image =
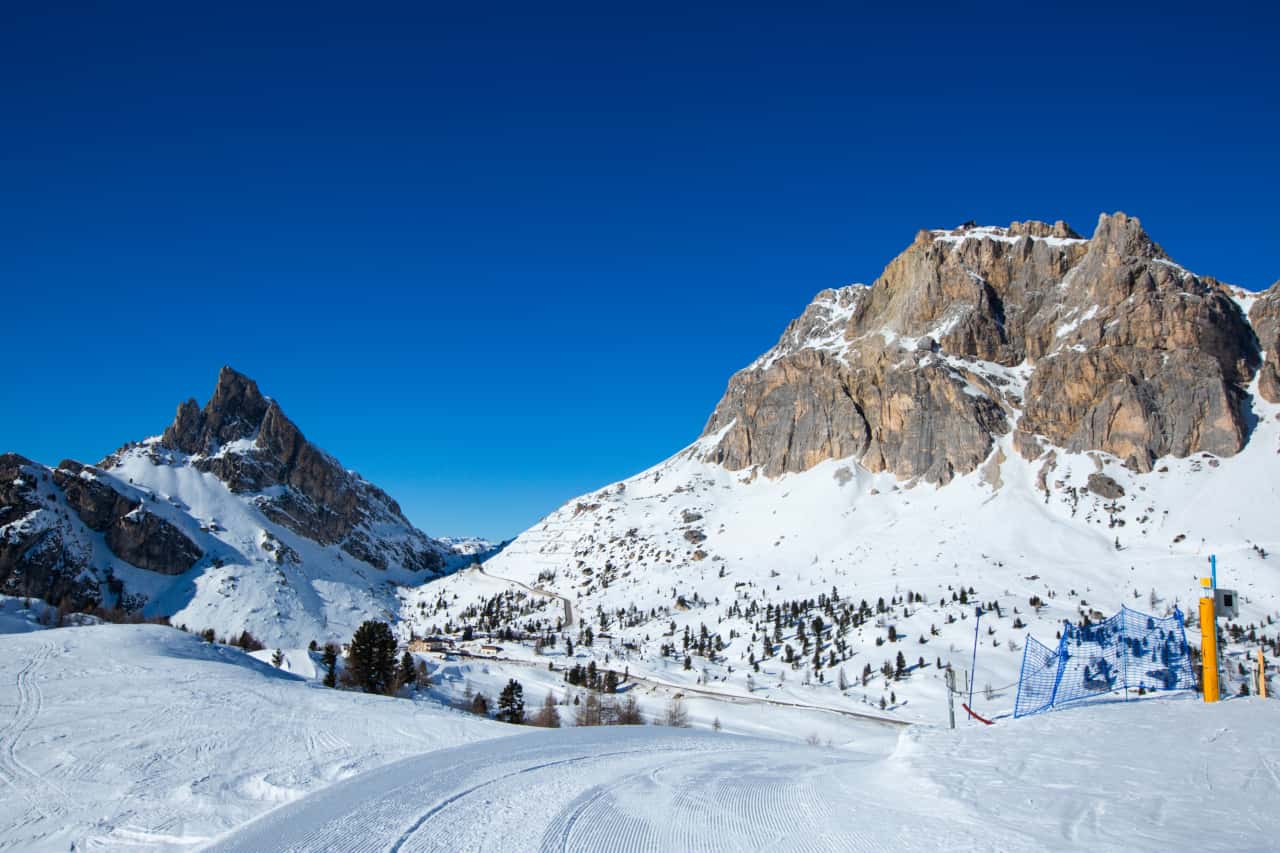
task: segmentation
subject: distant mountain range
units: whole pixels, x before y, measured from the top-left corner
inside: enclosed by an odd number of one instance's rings
[[[184,402],[164,434],[122,448],[93,467],[67,460],[52,470],[10,453],[0,458],[0,592],[123,607],[227,635],[248,629],[266,643],[293,645],[348,636],[365,617],[399,620],[401,631],[458,629],[502,589],[529,603],[488,608],[488,621],[523,628],[560,610],[548,593],[565,598],[581,619],[610,625],[634,647],[635,667],[659,666],[671,623],[716,633],[739,678],[761,626],[728,602],[815,599],[822,592],[892,601],[914,594],[894,630],[953,648],[965,643],[947,610],[959,587],[1033,606],[1018,628],[1052,633],[1055,621],[1140,596],[1152,608],[1190,602],[1202,560],[1216,552],[1239,577],[1255,619],[1280,612],[1280,577],[1268,557],[1280,541],[1280,284],[1258,295],[1191,272],[1171,260],[1131,216],[1103,214],[1089,239],[1059,221],[921,231],[874,283],[822,291],[767,352],[733,376],[700,439],[652,469],[569,502],[498,552],[486,541],[435,539],[412,527],[391,497],[314,446],[252,380],[224,367],[209,403]],[[841,640],[841,661],[878,655],[867,634]],[[482,560],[485,574],[450,570]]]

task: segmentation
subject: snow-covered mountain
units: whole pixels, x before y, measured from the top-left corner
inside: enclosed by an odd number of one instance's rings
[[[193,399],[180,404],[174,422],[160,435],[122,448],[92,467],[68,459],[51,469],[14,454],[0,455],[0,592],[32,596],[78,608],[92,604],[138,611],[145,616],[171,616],[173,623],[230,636],[247,629],[263,642],[297,647],[313,640],[346,639],[364,618],[387,618],[399,609],[398,587],[418,584],[486,555],[492,547],[475,539],[455,543],[432,538],[411,525],[391,497],[306,440],[273,399],[263,396],[252,379],[223,367],[212,397],[202,409]]]
[[[1051,645],[1061,624],[1132,608],[1163,613],[1178,605],[1194,624],[1197,578],[1216,553],[1221,582],[1243,592],[1241,630],[1275,643],[1280,609],[1280,527],[1280,388],[1274,381],[1280,287],[1255,295],[1191,273],[1171,261],[1130,216],[1103,216],[1092,239],[1081,238],[1060,222],[924,231],[875,283],[821,292],[772,349],[733,377],[702,438],[652,469],[566,503],[485,563],[484,573],[464,572],[417,590],[405,615],[416,630],[511,627],[564,633],[600,663],[687,687],[853,708],[884,705],[906,718],[935,718],[945,712],[938,662],[973,669],[974,604],[988,608],[977,636],[977,701],[1007,707],[1028,633]],[[552,594],[567,600],[576,619],[568,629]],[[582,625],[608,637],[585,650]]]

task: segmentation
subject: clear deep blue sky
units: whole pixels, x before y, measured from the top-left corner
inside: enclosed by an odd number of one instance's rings
[[[641,470],[695,439],[733,371],[766,349],[819,289],[873,279],[920,227],[1062,218],[1089,234],[1101,210],[1134,213],[1175,258],[1191,269],[1257,290],[1280,278],[1280,72],[1275,5],[1216,3],[1195,12],[1124,11],[1121,4],[903,4],[904,12],[858,10],[854,4],[756,6],[471,4],[228,6],[101,4],[95,12],[41,3],[7,6],[0,32],[0,248],[5,364],[0,390],[0,445],[51,464],[66,456],[94,461],[124,442],[161,432],[181,398],[206,399],[224,362],[256,378],[310,438],[397,496],[411,519],[432,534],[513,535],[570,497]]]

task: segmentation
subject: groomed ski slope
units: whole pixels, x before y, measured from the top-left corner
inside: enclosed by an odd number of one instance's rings
[[[233,649],[208,644],[174,629],[158,626],[103,625],[0,635],[0,850],[170,850],[195,848],[271,808],[388,761],[508,732],[505,727],[435,705],[324,689],[273,668]]]
[[[987,729],[912,729],[899,740],[880,727],[868,728],[856,748],[830,749],[688,730],[653,728],[605,728],[544,731],[410,758],[350,779],[269,814],[211,847],[219,851],[305,850],[400,851],[614,851],[795,850],[809,851],[1058,850],[1273,850],[1280,824],[1274,805],[1280,794],[1280,716],[1271,702],[1239,700],[1209,708],[1193,700],[1164,700],[1076,709]]]

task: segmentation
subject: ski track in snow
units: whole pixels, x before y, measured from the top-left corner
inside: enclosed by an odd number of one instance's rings
[[[829,768],[864,768],[874,756],[804,747],[779,747],[764,741],[665,729],[571,729],[497,741],[489,748],[429,755],[388,766],[268,815],[211,849],[228,851],[341,849],[404,851],[449,851],[465,849],[613,850],[624,851],[782,848],[800,850],[882,850],[883,845],[858,833],[827,835],[822,829],[833,818],[835,808],[822,802],[820,778]],[[424,811],[418,811],[428,793],[442,785],[448,793]]]
[[[46,820],[51,820],[65,813],[66,794],[22,761],[18,754],[18,742],[40,716],[44,706],[43,693],[38,682],[38,677],[45,663],[55,654],[56,648],[52,642],[45,642],[25,663],[15,677],[15,708],[13,717],[0,734],[0,774],[9,786],[30,805],[30,812],[21,820],[24,824],[32,822],[32,813]]]

